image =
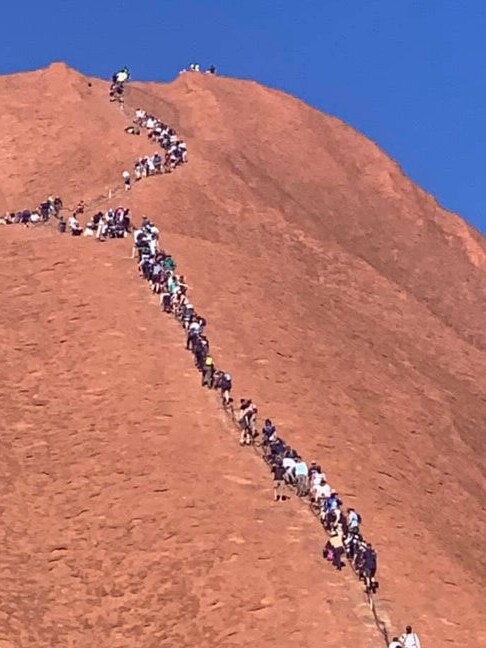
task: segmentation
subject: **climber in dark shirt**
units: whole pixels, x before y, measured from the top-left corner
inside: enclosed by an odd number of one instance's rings
[[[274,483],[274,501],[279,501],[283,499],[282,491],[285,483],[284,481],[285,469],[282,464],[281,460],[277,460],[277,461],[273,466],[271,470],[273,475]]]

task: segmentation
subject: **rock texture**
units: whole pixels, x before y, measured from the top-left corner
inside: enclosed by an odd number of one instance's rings
[[[248,82],[185,73],[170,85],[132,83],[127,92],[126,115],[107,101],[108,85],[56,63],[46,70],[0,78],[0,202],[9,209],[22,209],[55,192],[70,206],[83,197],[93,209],[107,207],[106,192],[120,185],[121,172],[152,147],[146,138],[124,135],[130,112],[140,104],[174,126],[188,143],[190,164],[167,177],[146,179],[120,200],[159,223],[164,245],[173,252],[190,283],[194,302],[208,319],[214,358],[234,375],[238,393],[249,394],[299,450],[322,463],[333,485],[363,513],[365,533],[378,547],[381,590],[378,603],[394,629],[413,622],[426,644],[479,645],[486,640],[483,595],[486,577],[482,540],[485,526],[486,337],[484,331],[486,242],[480,235],[410,182],[392,160],[351,128],[279,92]],[[1,227],[0,350],[1,465],[0,646],[210,646],[275,645],[288,637],[305,646],[377,646],[381,642],[363,605],[363,595],[350,575],[336,575],[319,560],[323,537],[311,516],[296,500],[275,508],[267,472],[252,453],[241,451],[212,394],[201,392],[176,324],[164,318],[137,277],[127,241],[104,244],[59,236],[51,227]]]

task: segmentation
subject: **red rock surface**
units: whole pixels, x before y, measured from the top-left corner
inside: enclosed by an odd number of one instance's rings
[[[299,450],[323,464],[333,485],[363,513],[365,534],[378,548],[381,589],[377,603],[394,630],[413,622],[426,645],[479,645],[486,640],[483,599],[486,567],[482,546],[485,524],[486,337],[484,327],[485,239],[411,183],[392,160],[351,128],[281,93],[249,82],[187,74],[168,85],[134,83],[128,88],[126,116],[107,101],[108,84],[56,64],[46,70],[0,78],[2,205],[17,210],[58,192],[70,206],[83,197],[93,209],[109,205],[101,196],[120,184],[121,173],[139,155],[152,152],[149,140],[123,134],[131,110],[140,105],[168,121],[188,142],[190,163],[170,176],[146,179],[126,199],[137,215],[148,214],[161,227],[163,244],[172,251],[190,282],[193,300],[209,320],[209,334],[217,362],[234,374],[238,393],[249,394]],[[319,558],[323,538],[313,518],[295,499],[275,508],[267,473],[252,453],[241,451],[212,394],[200,390],[177,325],[161,316],[129,258],[129,242],[106,243],[60,237],[51,227],[2,227],[0,350],[2,430],[0,646],[208,646],[277,645],[288,638],[304,646],[378,646],[381,641],[364,607],[362,591],[350,575],[335,575]]]

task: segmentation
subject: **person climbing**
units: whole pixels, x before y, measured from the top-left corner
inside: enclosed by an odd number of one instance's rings
[[[153,155],[152,161],[155,172],[155,173],[160,174],[162,171],[162,158],[158,152],[155,152],[154,157]]]
[[[241,432],[240,433],[240,438],[239,442],[241,446],[245,445],[249,445],[252,443],[253,437],[252,433],[254,421],[256,417],[256,409],[251,400],[241,399],[240,404],[238,421]]]
[[[124,68],[113,74],[112,79],[112,83],[122,84],[126,83],[129,79],[130,77],[130,73],[128,67],[125,66]]]
[[[271,420],[267,418],[264,423],[262,430],[262,445],[265,447],[269,446],[271,442],[275,441],[276,435],[276,429]]]
[[[403,648],[421,648],[421,644],[418,636],[413,632],[412,628],[409,624],[405,629],[405,633],[400,636],[399,641]]]
[[[140,108],[137,108],[135,112],[135,117],[134,122],[140,126],[144,126],[145,125],[146,115],[147,117],[146,111]]]
[[[129,191],[131,188],[131,181],[130,174],[127,170],[123,171],[122,176],[123,178],[125,191]]]
[[[210,65],[207,71],[207,73],[214,75],[216,74],[216,67],[214,65]]]
[[[194,317],[195,313],[193,305],[187,301],[183,308],[182,315],[181,319],[183,328],[187,331],[188,328]]]
[[[347,508],[347,517],[348,533],[359,533],[359,526],[361,523],[361,516],[356,512],[354,508]]]
[[[213,358],[209,355],[205,358],[202,375],[202,387],[206,386],[211,390],[213,376],[215,369]]]
[[[314,482],[311,491],[311,499],[315,502],[317,509],[321,508],[324,501],[331,496],[331,489],[330,485],[326,482],[325,478],[321,476],[318,483]]]
[[[342,560],[342,556],[344,552],[343,535],[337,530],[332,533],[332,534],[329,540],[329,544],[332,549],[333,557],[332,562],[337,571],[341,571],[343,566]]]
[[[283,497],[282,491],[284,487],[284,478],[285,470],[280,459],[273,465],[271,471],[273,475],[274,485],[274,501],[278,501],[283,500],[284,496]]]
[[[283,460],[283,465],[285,469],[285,479],[286,483],[293,486],[296,482],[296,475],[295,473],[296,461],[294,457],[294,453],[289,449],[285,454]]]
[[[362,556],[361,571],[365,584],[367,593],[374,593],[377,585],[375,578],[377,567],[377,557],[375,552],[370,543],[367,543],[366,548]]]
[[[192,321],[189,326],[187,330],[187,334],[186,347],[187,350],[194,350],[195,345],[198,337],[200,333],[200,326],[198,322]]]
[[[224,372],[222,376],[220,382],[220,387],[222,400],[224,408],[229,407],[231,400],[232,378],[228,372]]]

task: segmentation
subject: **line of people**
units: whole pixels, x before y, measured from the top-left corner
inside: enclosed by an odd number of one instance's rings
[[[239,442],[241,446],[252,446],[256,448],[270,468],[274,486],[274,500],[278,502],[287,499],[286,490],[293,487],[297,496],[308,500],[311,509],[319,519],[328,536],[322,555],[340,572],[345,565],[345,557],[363,583],[366,591],[370,595],[376,592],[379,585],[376,579],[377,563],[377,554],[371,543],[365,540],[361,531],[362,518],[355,508],[349,506],[344,514],[342,501],[337,491],[331,487],[320,465],[315,460],[308,465],[299,453],[285,442],[270,419],[266,419],[259,435],[257,421],[258,409],[251,399],[242,398],[237,413],[234,408],[231,374],[224,370],[216,368],[206,333],[207,320],[196,311],[188,296],[188,286],[184,275],[177,273],[177,265],[171,254],[159,246],[160,230],[145,216],[139,228],[134,229],[132,258],[137,258],[140,276],[147,281],[152,293],[159,295],[162,311],[173,316],[181,323],[186,335],[186,349],[192,352],[195,366],[200,373],[202,387],[219,391],[223,408],[231,414],[240,431]],[[404,634],[391,640],[388,648],[420,648],[420,639],[408,625]]]
[[[129,133],[140,134],[140,129],[145,129],[150,141],[159,145],[162,152],[157,151],[151,156],[144,156],[135,161],[133,169],[133,177],[136,183],[146,177],[171,172],[181,164],[187,162],[187,146],[184,141],[179,138],[175,130],[157,118],[138,107],[132,125],[124,130]],[[122,174],[125,191],[129,191],[132,186],[132,175],[126,169]]]
[[[112,238],[125,238],[131,230],[131,216],[129,208],[119,207],[114,209],[110,208],[105,212],[99,211],[93,215],[83,228],[79,223],[75,213],[69,219],[67,225],[71,234],[75,236],[96,237],[97,240],[103,241]],[[66,232],[66,224],[62,216],[58,223],[58,230],[62,233]]]
[[[308,466],[297,452],[289,446],[278,433],[271,420],[267,419],[262,429],[260,441],[257,429],[258,409],[250,399],[241,399],[239,409],[235,417],[240,430],[240,446],[252,445],[261,448],[263,457],[271,469],[274,480],[274,498],[276,502],[285,500],[284,486],[294,487],[298,497],[308,497],[312,507],[330,537],[323,550],[323,555],[340,571],[344,565],[342,559],[345,554],[363,581],[368,592],[375,592],[378,586],[376,579],[377,561],[376,553],[371,544],[365,541],[360,530],[361,516],[351,507],[344,514],[338,493],[328,484],[325,475],[315,461]],[[140,227],[134,231],[134,250],[137,254],[140,273],[148,282],[152,292],[160,295],[160,303],[164,312],[173,314],[181,323],[186,332],[186,349],[192,351],[195,365],[201,373],[201,382],[203,387],[220,390],[224,408],[233,408],[231,397],[232,380],[229,373],[216,368],[205,331],[207,324],[205,318],[197,313],[187,296],[188,287],[184,277],[176,272],[176,265],[171,255],[159,247],[159,231],[148,219],[144,219]]]

